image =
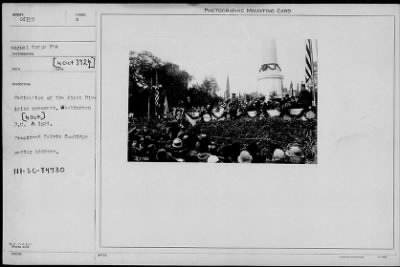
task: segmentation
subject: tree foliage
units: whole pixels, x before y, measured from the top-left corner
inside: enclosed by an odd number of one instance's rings
[[[217,103],[220,99],[216,94],[219,89],[217,82],[214,77],[207,77],[200,85],[196,84],[189,88],[189,84],[193,77],[184,70],[180,69],[179,65],[169,62],[165,62],[150,52],[146,51],[139,53],[132,51],[129,60],[129,111],[141,116],[147,115],[148,105],[150,102],[150,109],[153,113],[154,107],[154,90],[151,89],[157,82],[163,86],[160,89],[160,96],[159,103],[164,103],[164,98],[167,97],[169,106],[172,107],[181,105],[194,106],[200,106]]]
[[[202,83],[200,87],[204,92],[211,95],[212,96],[216,96],[217,91],[219,91],[219,88],[216,79],[213,77],[206,77]]]
[[[212,94],[208,85],[204,86],[204,82],[200,85],[196,84],[189,88],[188,91],[187,96],[188,96],[190,100],[189,107],[194,107],[205,106],[209,105],[214,106],[218,104],[222,99],[215,94]]]

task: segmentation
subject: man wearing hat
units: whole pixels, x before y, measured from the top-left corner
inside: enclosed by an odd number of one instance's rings
[[[221,162],[219,158],[218,157],[214,155],[210,155],[207,160],[207,163],[219,163]]]
[[[311,92],[307,90],[305,85],[303,82],[301,85],[301,90],[298,97],[298,105],[302,108],[308,109],[312,104],[312,96]]]
[[[268,163],[286,163],[286,157],[285,153],[282,149],[278,148],[276,148],[273,153],[272,158],[271,160],[267,160]]]
[[[286,151],[286,156],[288,156],[289,160],[290,163],[295,164],[304,164],[305,162],[305,158],[304,154],[302,150],[299,146],[295,145],[293,146],[291,146],[289,150]]]
[[[229,106],[229,110],[230,118],[232,119],[236,119],[237,115],[238,105],[239,107],[238,99],[236,98],[236,94],[234,93],[232,93],[232,97],[231,102]]]
[[[175,138],[172,143],[172,156],[178,159],[184,158],[183,157],[183,149],[182,151],[183,144],[181,139],[179,138]]]
[[[159,149],[156,154],[156,160],[159,162],[177,162],[177,160],[173,158],[171,154],[166,151],[166,149],[162,149],[164,148],[160,149]]]
[[[251,163],[252,161],[252,157],[248,151],[244,150],[243,150],[238,157],[238,162],[241,163]]]

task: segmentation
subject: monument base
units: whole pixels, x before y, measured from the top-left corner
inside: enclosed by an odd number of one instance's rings
[[[282,96],[283,80],[283,75],[279,74],[263,74],[259,76],[257,80],[257,89],[258,93],[265,95],[268,98],[272,96],[276,96],[280,97]]]

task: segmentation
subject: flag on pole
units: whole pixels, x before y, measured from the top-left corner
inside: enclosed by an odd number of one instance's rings
[[[156,71],[156,80],[155,95],[155,101],[156,111],[159,105],[159,97],[158,82],[158,76]]]
[[[313,82],[313,70],[314,72],[313,65],[313,58],[312,43],[311,39],[307,39],[306,42],[306,53],[305,58],[306,62],[305,71],[305,82],[308,83]]]
[[[156,89],[155,94],[155,101],[156,109],[159,105],[159,93],[158,89]]]
[[[306,58],[305,76],[305,80],[306,84],[308,84],[311,89],[310,90],[312,93],[312,104],[315,108],[316,104],[316,100],[317,100],[315,89],[315,81],[314,72],[315,70],[313,54],[312,41],[311,39],[307,39],[306,42],[306,55],[305,60]]]
[[[152,89],[156,90],[155,91],[155,114],[158,115],[160,114],[158,114],[160,103],[159,104],[160,99],[160,93],[159,88],[160,88],[163,86],[158,83],[158,75],[156,70],[156,85],[151,87],[153,88]]]

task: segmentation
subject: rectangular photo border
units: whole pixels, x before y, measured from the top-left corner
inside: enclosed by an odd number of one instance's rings
[[[125,247],[109,246],[102,245],[102,232],[101,228],[102,200],[102,128],[102,86],[103,82],[102,77],[102,59],[103,47],[102,43],[103,39],[102,30],[103,16],[147,16],[151,15],[164,16],[264,16],[266,15],[246,14],[198,14],[178,13],[174,14],[162,13],[100,13],[100,25],[98,25],[100,34],[98,41],[100,46],[100,54],[99,75],[100,79],[99,92],[100,93],[99,98],[100,104],[99,111],[99,125],[100,129],[99,136],[99,166],[96,165],[96,185],[98,179],[99,185],[99,206],[98,217],[95,218],[95,223],[98,227],[99,234],[98,239],[98,244],[100,248],[140,249],[207,249],[216,250],[214,249],[227,250],[306,250],[354,250],[367,251],[371,250],[388,251],[393,251],[395,248],[395,204],[395,151],[396,140],[395,131],[395,122],[396,116],[395,112],[396,90],[395,82],[396,78],[396,61],[394,58],[393,65],[393,123],[392,127],[393,139],[393,152],[392,150],[393,162],[392,197],[393,201],[392,218],[393,235],[392,238],[392,248],[313,248],[309,247],[305,248],[295,248],[291,247],[285,248],[277,248],[271,247],[267,248],[253,247],[203,247],[205,246],[193,247],[188,246],[182,247],[171,246],[165,247],[158,247],[154,246],[148,247],[137,247],[129,246]],[[325,16],[335,17],[392,17],[394,28],[393,37],[394,45],[393,52],[396,56],[396,15],[329,15],[314,15],[312,14],[308,15],[300,14],[298,15],[269,15],[276,17],[327,17]],[[329,253],[329,255],[343,255],[343,253]],[[319,253],[314,253],[313,255],[322,255]],[[96,119],[96,130],[98,121]],[[97,198],[97,189],[96,191],[96,200]],[[297,253],[288,253],[292,255]],[[95,141],[97,144],[97,136]],[[279,253],[282,254],[289,254],[287,253]]]

